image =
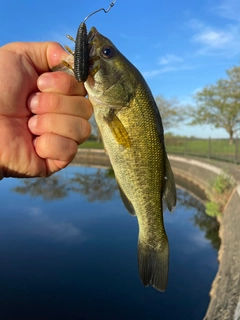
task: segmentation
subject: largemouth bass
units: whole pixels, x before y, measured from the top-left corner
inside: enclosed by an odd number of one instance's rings
[[[137,217],[139,227],[138,250],[138,264],[141,281],[146,286],[151,285],[162,292],[166,289],[168,279],[169,249],[168,240],[164,226],[162,198],[164,199],[169,210],[172,211],[176,204],[176,192],[174,178],[164,145],[164,132],[160,114],[149,87],[140,73],[118,50],[111,41],[102,35],[93,27],[88,34],[89,52],[89,74],[85,86],[94,109],[94,115],[102,137],[106,151],[109,156],[115,175],[123,202],[129,213]]]
[[[89,75],[85,85],[90,100],[93,106],[95,118],[103,139],[104,145],[112,165],[123,202],[129,212],[137,217],[139,228],[138,251],[138,261],[140,277],[145,286],[152,285],[160,291],[164,291],[167,285],[169,257],[169,250],[168,239],[164,228],[162,198],[166,201],[168,209],[172,210],[176,204],[176,190],[173,175],[164,145],[164,133],[160,115],[151,91],[140,73],[117,49],[110,40],[99,33],[96,28],[92,28],[88,34],[90,66]]]

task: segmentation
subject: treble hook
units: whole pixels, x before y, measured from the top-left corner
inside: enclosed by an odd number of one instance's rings
[[[117,0],[113,0],[115,1],[111,2],[109,8],[107,10],[103,8],[97,10],[88,15],[83,21],[85,23],[89,18],[90,17],[96,13],[100,11],[105,11],[103,12],[108,13],[109,11],[114,5],[116,1]]]

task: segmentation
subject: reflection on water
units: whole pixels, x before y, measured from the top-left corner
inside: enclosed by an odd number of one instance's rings
[[[219,228],[219,224],[217,220],[205,214],[205,207],[202,202],[201,202],[196,198],[191,195],[186,191],[181,190],[181,192],[178,191],[178,205],[187,209],[195,208],[195,213],[192,217],[191,219],[196,227],[197,227],[204,232],[205,236],[206,239],[210,241],[213,247],[214,248],[218,250],[220,247],[221,241],[218,235]]]
[[[55,200],[61,198],[67,197],[71,192],[75,192],[86,196],[88,201],[90,202],[98,200],[102,200],[103,201],[111,199],[113,194],[117,189],[117,187],[114,178],[114,174],[112,169],[105,170],[99,169],[90,170],[86,171],[87,169],[86,167],[85,172],[78,170],[72,174],[62,176],[61,174],[56,175],[46,178],[24,179],[21,184],[13,188],[14,191],[21,194],[29,194],[33,197],[41,197],[45,200]]]
[[[151,288],[144,288],[139,279],[137,267],[137,239],[138,229],[136,219],[128,214],[122,203],[111,171],[91,168],[70,167],[47,179],[28,179],[24,180],[6,179],[0,182],[1,199],[0,222],[0,319],[12,320],[27,319],[67,319],[71,320],[84,319],[157,319],[165,320],[172,319],[202,319],[209,303],[209,292],[211,284],[217,270],[218,226],[215,220],[205,215],[203,204],[183,190],[178,189],[178,206],[172,214],[165,212],[165,222],[170,244],[170,261],[169,284],[165,293],[161,293]]]

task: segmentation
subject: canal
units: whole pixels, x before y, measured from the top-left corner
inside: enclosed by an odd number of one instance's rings
[[[112,171],[107,169],[71,166],[47,179],[3,179],[0,184],[1,199],[0,226],[0,319],[13,320],[49,320],[62,319],[75,320],[102,319],[106,320],[139,319],[158,319],[165,320],[178,319],[197,320],[203,319],[210,300],[209,292],[218,267],[217,254],[220,243],[218,236],[218,224],[216,220],[206,215],[201,192],[196,196],[197,190],[189,194],[179,179],[178,198],[178,205],[173,213],[164,212],[165,225],[170,245],[170,260],[169,283],[166,292],[162,293],[152,288],[144,288],[140,281],[137,268],[137,241],[138,231],[137,220],[127,212],[120,199]]]

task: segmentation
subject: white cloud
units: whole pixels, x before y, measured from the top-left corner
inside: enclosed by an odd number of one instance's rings
[[[216,55],[223,56],[226,58],[231,58],[235,56],[240,54],[240,24],[236,23],[233,25],[226,25],[221,28],[214,28],[208,25],[207,25],[200,21],[196,20],[191,20],[188,24],[195,32],[192,37],[192,41],[201,47],[197,50],[197,54],[204,55]]]
[[[233,37],[231,33],[227,32],[211,30],[210,28],[209,30],[205,30],[197,34],[193,37],[193,41],[198,42],[210,48],[214,49],[218,49],[225,48],[225,46],[231,44],[232,40],[233,42]]]
[[[38,207],[29,207],[26,212],[29,218],[28,219],[29,224],[25,224],[24,227],[18,229],[27,234],[27,233],[38,235],[44,238],[50,238],[56,241],[74,241],[76,240],[82,242],[86,241],[87,237],[80,229],[69,222],[61,222],[52,220],[50,216],[46,214]]]
[[[150,78],[164,73],[176,71],[176,68],[172,67],[165,67],[163,68],[150,70],[148,71],[142,72],[143,76],[147,78]]]
[[[219,0],[219,5],[213,8],[211,11],[225,18],[239,22],[240,22],[240,1],[238,0],[221,0],[220,2]]]
[[[159,62],[160,65],[166,65],[172,63],[178,62],[182,62],[183,60],[182,58],[173,54],[168,54],[162,57],[160,57]]]
[[[146,78],[151,78],[157,76],[157,75],[172,72],[176,72],[184,70],[192,70],[196,68],[196,67],[191,65],[183,64],[184,65],[176,66],[167,66],[162,68],[150,70],[148,71],[142,72],[142,75]]]
[[[203,248],[209,245],[209,241],[204,237],[204,233],[202,232],[198,232],[199,233],[195,233],[193,236],[192,234],[191,240],[196,243],[196,245],[200,246],[199,247]]]

